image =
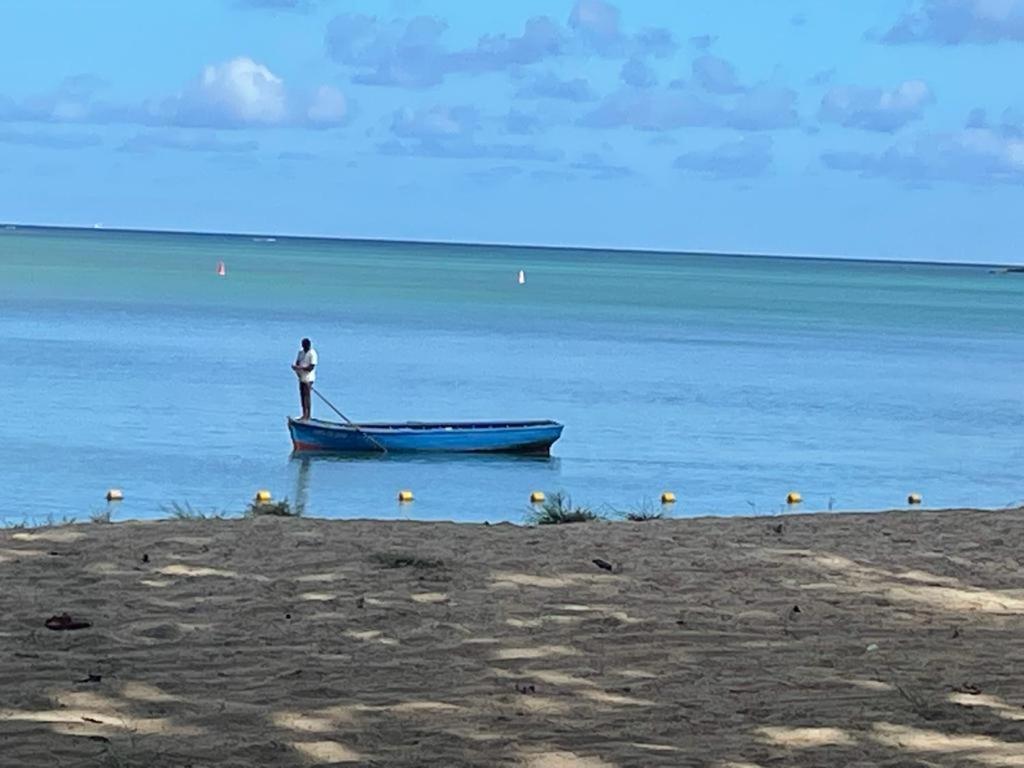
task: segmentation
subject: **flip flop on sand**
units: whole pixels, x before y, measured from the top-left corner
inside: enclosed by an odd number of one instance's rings
[[[53,616],[45,621],[45,626],[49,629],[56,631],[68,630],[68,631],[88,628],[92,626],[90,622],[82,620],[75,620],[69,614],[65,613],[59,616]]]

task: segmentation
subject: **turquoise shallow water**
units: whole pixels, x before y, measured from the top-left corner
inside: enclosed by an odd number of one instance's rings
[[[565,490],[577,501],[610,511],[655,502],[663,489],[677,492],[676,515],[778,513],[789,489],[803,492],[805,510],[901,507],[910,491],[923,493],[927,506],[1004,505],[1024,500],[1024,275],[995,274],[977,267],[280,239],[270,242],[244,237],[0,229],[0,481],[0,520],[83,517],[106,507],[102,494],[112,485],[126,491],[114,517],[156,517],[171,502],[239,512],[258,487],[303,502],[308,513],[322,516],[522,521],[530,490]],[[354,420],[556,418],[567,425],[550,461],[508,458],[301,460],[292,458],[284,417],[298,408],[291,363],[301,336],[311,336],[320,353],[319,386]],[[394,495],[405,487],[416,492],[416,504],[399,508]],[[220,260],[228,266],[225,279],[214,274]]]

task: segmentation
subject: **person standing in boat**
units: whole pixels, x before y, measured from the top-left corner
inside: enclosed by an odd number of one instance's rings
[[[315,381],[315,371],[318,361],[317,351],[311,347],[311,342],[307,337],[301,340],[301,348],[292,367],[298,378],[302,414],[299,420],[311,420],[311,400],[312,388]]]

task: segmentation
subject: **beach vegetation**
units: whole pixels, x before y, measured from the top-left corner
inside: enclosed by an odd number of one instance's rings
[[[632,522],[644,522],[664,519],[668,516],[665,511],[649,502],[645,502],[638,507],[627,510],[621,513],[622,517],[626,520]]]
[[[301,510],[292,507],[288,499],[286,498],[279,501],[263,501],[255,500],[251,502],[246,512],[246,517],[252,518],[257,517],[297,517],[301,516]]]
[[[169,505],[160,508],[168,517],[179,520],[203,520],[222,519],[227,515],[224,513],[215,509],[205,510],[196,509],[187,502],[183,503],[173,502]]]
[[[535,525],[550,525],[592,522],[604,519],[600,514],[585,506],[574,506],[570,497],[562,492],[557,492],[550,495],[538,509],[531,511],[527,521]]]
[[[112,520],[112,510],[108,509],[94,511],[90,515],[90,520],[92,523],[103,524],[109,524]],[[50,521],[49,525],[53,525]]]

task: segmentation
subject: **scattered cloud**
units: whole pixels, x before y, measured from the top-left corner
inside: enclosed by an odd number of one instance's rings
[[[102,145],[100,137],[90,134],[64,134],[42,133],[35,131],[0,130],[0,144],[7,144],[38,147],[42,148],[75,150]]]
[[[362,14],[346,13],[335,17],[327,28],[326,45],[329,56],[338,63],[358,70],[351,79],[358,84],[412,88],[427,88],[441,83],[446,76],[459,72],[478,73],[503,70],[516,66],[532,64],[561,54],[564,49],[563,31],[554,21],[546,17],[534,17],[527,21],[521,35],[484,35],[473,48],[447,52],[441,42],[448,25],[437,17],[421,16],[405,21],[386,22]]]
[[[552,99],[579,102],[593,101],[597,98],[588,81],[582,78],[562,79],[549,70],[533,77],[524,85],[519,88],[516,94],[519,98]]]
[[[527,144],[516,144],[484,141],[479,138],[482,121],[477,111],[470,107],[435,106],[420,110],[400,109],[393,116],[390,128],[393,138],[378,145],[378,150],[383,154],[403,156],[419,156],[454,159],[499,158],[508,160],[550,162],[559,160],[562,156],[561,151],[544,149]]]
[[[515,66],[534,64],[563,53],[565,44],[564,33],[557,23],[548,17],[533,17],[527,21],[521,35],[508,36],[504,34],[486,35],[480,38],[474,48],[454,53],[450,58],[454,71],[477,73],[499,71]]]
[[[661,27],[644,29],[634,35],[627,34],[622,27],[620,9],[605,0],[577,0],[570,13],[567,27],[583,44],[586,49],[610,58],[618,58],[634,56],[645,57],[649,56],[664,57],[672,54],[678,47],[670,31]]]
[[[734,142],[726,143],[709,150],[695,150],[681,154],[674,163],[674,167],[680,170],[719,180],[749,178],[762,175],[771,167],[773,160],[773,142],[769,136],[748,136]]]
[[[471,107],[448,107],[437,106],[420,110],[402,109],[394,113],[391,126],[392,133],[401,138],[432,139],[468,136],[479,128],[480,120],[477,110]]]
[[[469,175],[472,179],[481,184],[488,185],[502,183],[518,176],[522,175],[524,171],[521,167],[512,165],[502,165],[471,172]]]
[[[348,111],[347,101],[343,93],[332,86],[322,85],[315,91],[306,109],[306,118],[309,123],[316,125],[331,125],[341,123],[347,117]]]
[[[976,126],[948,133],[920,133],[915,137],[893,145],[879,152],[836,151],[824,153],[820,159],[826,167],[838,171],[854,172],[864,177],[887,178],[914,185],[945,181],[977,184],[994,183],[1024,184],[1024,124],[1005,123],[995,129],[984,124],[983,116],[973,112],[967,123]]]
[[[596,108],[581,118],[579,122],[584,127],[608,129],[626,127],[633,127],[641,130],[660,131],[672,130],[684,127],[712,125],[720,120],[720,109],[709,101],[691,94],[660,91],[643,91],[632,89],[623,89],[606,96]]]
[[[819,112],[819,119],[848,127],[881,132],[895,132],[909,123],[922,117],[925,107],[934,102],[934,96],[926,83],[920,80],[908,80],[891,89],[838,86],[832,88],[824,95]]]
[[[703,34],[705,35],[694,36],[689,38],[689,41],[692,46],[698,50],[705,51],[709,49],[718,38],[709,34]]]
[[[974,108],[968,115],[965,127],[968,128],[984,128],[988,127],[988,120],[986,111],[981,108]]]
[[[802,27],[806,25],[808,21],[808,16],[804,13],[797,13],[790,18],[790,24],[795,27]]]
[[[887,44],[932,43],[944,45],[974,44],[989,44],[1004,41],[1024,41],[1024,0],[921,0],[910,11],[903,14],[890,29],[880,34],[869,33],[869,36]]]
[[[621,27],[621,14],[618,8],[603,0],[577,0],[571,11],[569,19],[569,27],[576,32],[599,52],[614,55],[622,54],[625,42]]]
[[[599,180],[618,180],[634,176],[635,172],[627,166],[611,163],[604,157],[596,153],[586,153],[576,161],[570,164],[570,169],[588,174],[591,178]]]
[[[214,135],[210,135],[200,132],[168,132],[166,133],[141,133],[125,141],[118,147],[118,151],[134,153],[149,153],[167,150],[216,153],[240,153],[253,152],[259,148],[259,144],[253,140],[239,141],[224,140]]]
[[[697,58],[692,65],[694,79],[706,92],[718,94],[729,94],[740,93],[746,90],[739,82],[733,65],[726,60],[709,54],[705,54]]]
[[[277,159],[283,162],[305,163],[312,162],[319,162],[322,158],[318,155],[310,152],[300,151],[284,151],[277,154]]]
[[[72,123],[109,122],[119,111],[116,107],[102,102],[98,95],[105,86],[103,81],[91,75],[75,75],[64,79],[53,91],[34,95],[19,101],[0,96],[0,121],[17,122]]]
[[[288,88],[283,80],[266,66],[244,56],[207,66],[177,94],[139,104],[118,104],[105,101],[98,96],[104,84],[94,78],[79,76],[66,79],[54,91],[30,97],[18,102],[0,97],[0,121],[57,123],[132,124],[157,127],[204,128],[251,128],[293,126],[326,127],[342,124],[348,115],[344,94],[331,86],[321,86],[310,95]]]
[[[688,127],[720,127],[748,131],[768,130],[794,127],[799,121],[796,109],[797,95],[790,89],[767,85],[758,85],[731,99],[719,100],[677,88],[672,90],[650,90],[622,89],[604,98],[597,107],[579,121],[580,125],[595,128],[612,128],[629,127],[652,131],[668,131]]]
[[[739,130],[754,131],[778,129],[795,127],[799,122],[797,110],[797,94],[792,89],[769,85],[761,85],[748,89],[738,97],[731,109],[726,110],[726,125]]]
[[[504,119],[505,132],[514,135],[533,135],[540,132],[543,124],[541,119],[537,115],[525,113],[518,110],[511,109]]]
[[[235,0],[236,7],[255,10],[289,11],[304,12],[311,10],[314,4],[311,0]]]
[[[621,70],[620,75],[623,82],[627,85],[636,88],[648,88],[657,85],[657,78],[654,71],[647,63],[640,59],[634,57],[625,62]]]
[[[446,73],[445,56],[439,41],[447,26],[442,20],[432,17],[417,17],[406,23],[379,24],[376,18],[358,14],[342,14],[331,21],[328,27],[326,41],[328,54],[339,63],[363,69],[352,78],[355,83],[374,85],[391,85],[405,87],[428,87],[440,83]]]
[[[603,0],[577,0],[565,25],[545,15],[528,18],[520,34],[491,33],[479,37],[474,45],[450,50],[443,41],[448,25],[440,18],[429,16],[390,20],[358,13],[342,13],[329,22],[325,38],[328,55],[337,63],[354,70],[352,81],[358,84],[410,88],[428,88],[438,85],[451,75],[499,72],[538,64],[571,53],[593,53],[609,57],[665,57],[677,49],[670,30],[652,27],[629,35],[622,29],[619,9]]]
[[[669,29],[660,28],[648,28],[641,31],[634,36],[626,52],[628,56],[666,58],[677,52],[679,46]]]
[[[693,61],[691,80],[673,80],[667,89],[622,88],[604,97],[593,110],[579,121],[580,125],[596,128],[614,128],[631,127],[648,131],[669,131],[690,127],[729,128],[741,131],[762,131],[796,127],[800,122],[797,106],[797,93],[792,89],[768,83],[747,86],[740,83],[730,62],[710,54],[702,54]]]
[[[535,181],[542,183],[557,183],[571,181],[577,178],[567,170],[539,169],[531,172],[530,177]]]
[[[834,81],[836,74],[836,68],[831,68],[829,69],[820,71],[808,79],[807,84],[813,87],[821,87],[829,84]]]

